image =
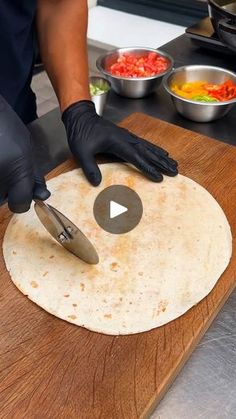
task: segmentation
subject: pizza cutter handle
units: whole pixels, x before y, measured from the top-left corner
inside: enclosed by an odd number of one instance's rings
[[[47,213],[55,227],[58,233],[58,240],[62,243],[66,241],[73,239],[72,235],[66,227],[63,222],[59,216],[53,209],[54,208],[47,204],[43,201],[35,199],[36,200],[34,200],[37,205],[43,209],[43,211]]]

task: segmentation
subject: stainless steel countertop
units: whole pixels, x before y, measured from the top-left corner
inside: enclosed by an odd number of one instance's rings
[[[236,292],[234,292],[229,299],[205,335],[160,403],[153,414],[152,419],[236,419]]]

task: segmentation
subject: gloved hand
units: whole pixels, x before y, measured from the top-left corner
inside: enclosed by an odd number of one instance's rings
[[[0,206],[4,201],[8,200],[8,205],[10,210],[17,213],[26,212],[29,208],[33,197],[38,199],[45,200],[50,196],[50,192],[46,188],[44,179],[35,169],[33,163],[32,147],[30,138],[30,134],[28,130],[17,115],[4,99],[0,95]]]
[[[133,164],[149,178],[153,181],[160,182],[163,178],[162,173],[172,177],[178,174],[177,162],[170,158],[167,152],[161,148],[152,144],[145,140],[138,137],[126,130],[117,126],[96,114],[95,107],[92,101],[85,100],[73,104],[66,109],[62,115],[62,120],[65,126],[67,134],[69,146],[75,158],[81,166],[87,178],[93,186],[97,186],[101,181],[101,173],[96,163],[95,156],[99,153],[108,153],[116,156],[126,162]]]

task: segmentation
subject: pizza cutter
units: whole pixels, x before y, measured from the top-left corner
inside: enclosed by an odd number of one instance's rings
[[[92,244],[87,237],[83,234],[79,228],[75,225],[63,214],[55,208],[48,204],[44,202],[39,200],[35,200],[35,206],[34,204],[35,211],[39,219],[46,229],[56,241],[60,244],[66,249],[72,253],[76,256],[89,264],[96,264],[100,261],[96,250]]]

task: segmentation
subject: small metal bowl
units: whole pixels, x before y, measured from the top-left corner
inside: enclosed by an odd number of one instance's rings
[[[161,83],[163,76],[170,72],[173,67],[173,61],[172,57],[168,54],[159,50],[154,49],[150,48],[138,47],[130,47],[128,48],[122,48],[113,50],[101,56],[97,59],[96,64],[98,69],[110,83],[112,89],[118,94],[130,98],[141,98],[153,93],[156,89]],[[166,58],[169,63],[167,70],[154,76],[148,77],[139,77],[135,78],[127,77],[121,77],[112,75],[108,70],[109,67],[117,61],[117,58],[125,53],[131,54],[137,57],[147,56],[150,52],[154,52],[159,55]]]
[[[182,84],[186,82],[200,81],[204,81],[215,84],[220,84],[230,79],[236,84],[236,74],[224,68],[204,65],[191,65],[180,67],[174,70],[163,79],[163,84],[166,90],[171,96],[173,102],[178,112],[183,116],[193,121],[200,122],[209,122],[223,117],[230,111],[236,102],[236,98],[228,101],[208,103],[204,102],[199,102],[187,99],[184,98],[176,94],[171,90],[171,86],[173,83]]]
[[[102,116],[106,102],[109,91],[111,87],[110,83],[104,78],[98,76],[94,76],[89,78],[89,83],[93,84],[95,86],[99,87],[100,89],[104,89],[104,88],[108,89],[106,92],[95,95],[91,95],[91,99],[93,102],[95,106],[96,111],[98,115]]]

